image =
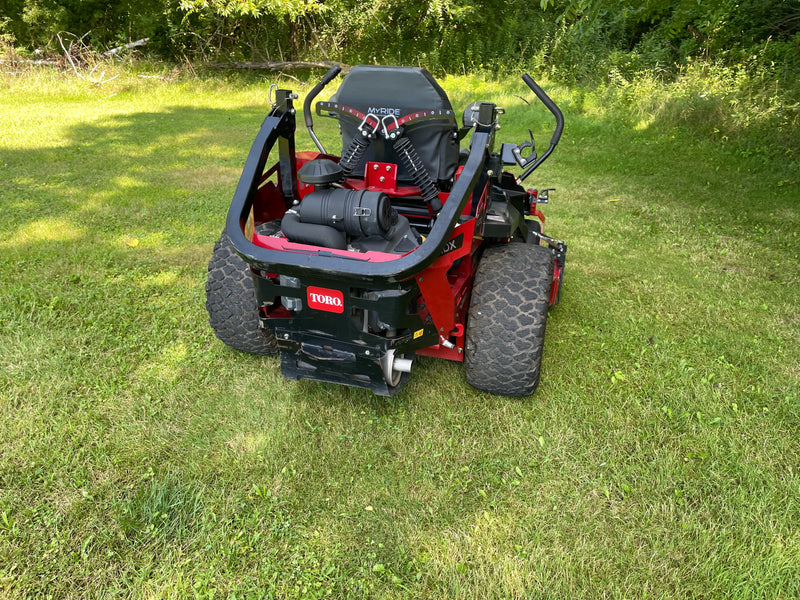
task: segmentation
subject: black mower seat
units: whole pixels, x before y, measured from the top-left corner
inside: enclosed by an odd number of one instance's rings
[[[316,104],[318,113],[336,117],[340,124],[344,152],[351,144],[354,136],[362,136],[358,129],[364,115],[373,115],[390,127],[395,123],[393,116],[402,123],[404,135],[413,145],[422,163],[434,181],[445,182],[454,176],[459,161],[458,128],[452,107],[444,91],[425,68],[360,65],[351,69],[330,101]],[[393,148],[394,141],[378,134],[357,162],[352,174],[362,178],[367,161],[376,161],[398,164],[398,182],[413,183],[414,179]],[[376,119],[370,118],[368,125],[374,126]]]

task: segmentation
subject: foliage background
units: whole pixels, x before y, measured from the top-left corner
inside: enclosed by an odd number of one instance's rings
[[[2,29],[24,51],[57,51],[56,32],[68,31],[80,36],[91,30],[90,41],[98,47],[108,47],[134,39],[150,37],[149,52],[164,59],[263,60],[331,59],[346,62],[419,63],[433,70],[462,71],[478,67],[548,69],[564,80],[594,79],[615,69],[627,76],[647,70],[673,76],[694,60],[719,61],[727,65],[744,64],[786,84],[797,79],[800,69],[800,3],[788,0],[677,0],[665,3],[655,0],[542,0],[538,3],[522,0],[384,0],[378,3],[361,0],[166,0],[128,0],[112,3],[95,0],[3,0],[0,4]]]

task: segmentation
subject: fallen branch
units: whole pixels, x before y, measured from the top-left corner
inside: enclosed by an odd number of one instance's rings
[[[107,57],[111,56],[115,56],[119,53],[124,50],[130,49],[146,45],[149,42],[150,38],[143,38],[127,44],[119,46],[107,51],[103,52],[101,56]]]
[[[348,71],[350,67],[341,63],[330,61],[280,61],[278,62],[235,62],[221,63],[217,62],[205,63],[205,66],[212,68],[242,69],[245,70],[260,70],[275,71],[301,69],[316,68],[330,68],[337,65]]]
[[[279,76],[291,79],[301,84],[303,83],[296,77],[287,73],[283,73],[282,71],[278,73]],[[266,79],[266,77],[263,78]]]
[[[69,50],[65,47],[61,35],[61,31],[57,35],[60,44],[67,58],[75,73],[80,79],[85,80],[84,76],[80,74],[71,55],[74,43],[70,42]],[[80,38],[79,42],[83,40],[89,32],[85,34]]]
[[[58,32],[57,37],[64,53],[74,72],[80,79],[91,82],[96,85],[101,85],[117,78],[119,74],[104,80],[105,72],[104,70],[99,77],[94,77],[94,73],[100,63],[96,63],[89,73],[88,78],[81,74],[72,55],[76,45],[72,40],[69,45],[69,48],[65,47],[64,42],[61,36],[61,32]],[[91,32],[87,32],[77,40],[77,46],[76,58],[84,63],[88,62],[85,57],[95,55],[82,41]]]
[[[96,64],[90,72],[89,76],[89,80],[96,84],[100,85],[107,82],[111,81],[119,76],[119,74],[104,80],[105,72],[106,71],[102,71],[101,75],[97,78],[93,77],[94,72],[100,64]]]
[[[57,61],[47,60],[20,59],[15,59],[9,60],[4,59],[0,60],[0,64],[10,64],[31,65],[35,65],[56,66],[59,64]]]
[[[690,24],[686,27],[692,34],[695,38],[705,42],[708,40],[708,36],[700,32],[696,27]]]

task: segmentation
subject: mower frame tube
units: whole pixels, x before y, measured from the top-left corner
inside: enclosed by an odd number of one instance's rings
[[[287,275],[300,277],[322,273],[361,285],[368,283],[390,284],[410,279],[432,264],[440,256],[482,173],[482,168],[493,139],[493,132],[478,129],[473,133],[470,154],[459,177],[455,182],[443,207],[426,241],[413,251],[396,259],[383,262],[370,262],[359,259],[357,253],[351,258],[332,254],[324,248],[294,252],[286,252],[259,247],[245,237],[243,227],[249,217],[269,154],[277,141],[280,152],[280,167],[279,176],[282,192],[288,207],[298,198],[296,189],[294,143],[295,122],[290,99],[282,112],[280,106],[276,107],[265,120],[252,146],[227,215],[226,231],[237,253],[253,268],[268,272],[278,271]]]

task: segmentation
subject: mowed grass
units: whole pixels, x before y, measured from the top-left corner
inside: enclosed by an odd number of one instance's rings
[[[267,111],[267,80],[145,80],[130,72],[100,88],[45,71],[0,79],[0,594],[7,597],[258,598],[795,598],[800,596],[800,175],[796,147],[780,150],[781,160],[763,160],[691,131],[626,120],[583,91],[547,86],[567,113],[564,140],[549,161],[527,182],[532,187],[553,187],[545,231],[570,243],[562,302],[550,312],[541,386],[533,397],[515,400],[478,393],[467,385],[460,365],[421,357],[407,386],[391,400],[356,389],[281,380],[278,360],[230,351],[212,336],[204,306],[206,267],[252,139]],[[506,106],[500,141],[522,141],[532,126],[541,152],[548,143],[553,121],[521,83],[454,76],[443,81],[457,108],[479,98]],[[329,147],[337,147],[334,124],[319,122],[317,131]],[[297,145],[313,148],[301,128]]]

